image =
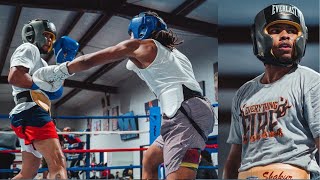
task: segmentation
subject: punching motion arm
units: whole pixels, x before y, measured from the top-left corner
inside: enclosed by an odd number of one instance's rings
[[[130,58],[134,59],[138,66],[146,67],[153,61],[156,56],[157,52],[157,48],[152,40],[148,40],[140,41],[142,40],[130,39],[122,42],[114,46],[106,48],[102,50],[92,53],[86,55],[80,56],[71,62],[65,62],[58,65],[54,65],[46,67],[41,68],[34,73],[33,77],[33,81],[42,89],[46,91],[53,92],[58,90],[62,85],[64,80],[73,75],[74,73],[86,70],[96,66],[113,62],[121,60],[125,58]]]
[[[68,69],[70,73],[74,73],[89,69],[95,66],[109,63],[125,59],[125,58],[129,58],[139,67],[143,68],[148,67],[148,65],[152,63],[155,58],[157,54],[157,47],[153,41],[149,39],[145,40],[129,39],[131,40],[126,40],[114,46],[106,48],[102,50],[89,54],[81,56],[75,59],[75,60],[68,64]]]

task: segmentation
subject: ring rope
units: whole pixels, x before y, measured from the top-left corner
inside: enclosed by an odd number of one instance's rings
[[[117,152],[134,151],[143,151],[149,149],[147,148],[112,148],[110,149],[91,149],[75,150],[63,150],[63,152],[68,153],[78,153],[95,152]],[[1,150],[0,153],[19,153],[22,151],[20,150]],[[206,144],[206,148],[211,148],[215,149],[215,146],[207,145]]]
[[[57,134],[62,134],[60,135],[67,134],[75,134],[84,135],[88,134],[93,135],[102,135],[119,134],[117,135],[126,134],[137,134],[148,133],[151,131],[99,131],[83,132],[75,131],[73,132],[57,132]],[[14,134],[14,131],[0,131],[0,134]]]
[[[136,119],[141,118],[148,118],[151,116],[149,115],[138,115],[134,116],[52,116],[53,119],[121,119],[138,118]],[[0,115],[0,119],[9,119],[9,115]]]
[[[108,166],[90,167],[75,167],[67,168],[67,171],[80,171],[91,170],[102,171],[108,169],[118,169],[135,168],[142,168],[142,166],[138,165],[133,165],[131,166]],[[0,169],[0,172],[18,172],[22,169],[18,168],[14,168],[16,169]],[[199,169],[218,169],[218,166],[199,166],[198,170]],[[38,171],[38,173],[41,173],[48,170],[48,168],[40,168]]]
[[[134,168],[142,168],[142,166],[138,165],[134,165],[130,166],[107,166],[91,167],[75,167],[67,168],[68,171],[78,171],[91,170],[95,170],[102,171],[108,169],[117,169]],[[17,168],[13,169],[0,169],[0,172],[16,172],[21,170],[20,168]],[[49,169],[47,168],[40,168],[38,171],[38,173],[43,173],[41,172],[46,171]]]
[[[148,118],[151,116],[149,115],[137,115],[135,116],[54,116],[51,118],[56,119],[118,119],[135,118]],[[9,115],[6,115],[0,114],[0,119],[9,119]],[[217,103],[213,103],[212,105],[213,107],[217,107],[220,105]]]
[[[95,149],[73,150],[63,150],[63,152],[68,153],[78,153],[95,152],[118,152],[135,151],[143,151],[149,149],[147,148],[114,148],[112,149]],[[4,150],[0,151],[0,153],[19,153],[22,151],[20,150]]]
[[[218,148],[218,144],[207,144],[206,147],[207,148],[217,149]]]
[[[61,116],[51,117],[54,119],[117,119],[134,118],[148,118],[151,116],[147,115],[137,115],[135,116]]]

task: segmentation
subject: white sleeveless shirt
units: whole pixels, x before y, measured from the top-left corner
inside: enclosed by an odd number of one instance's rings
[[[188,58],[176,49],[171,50],[164,46],[156,40],[153,40],[157,47],[157,53],[156,57],[152,63],[146,68],[142,69],[138,68],[133,62],[129,60],[126,66],[128,70],[132,70],[143,80],[144,80],[150,89],[157,97],[160,101],[161,106],[163,113],[170,118],[174,116],[179,108],[184,99],[182,86],[183,84],[193,91],[202,92],[198,82],[196,80],[193,71],[192,66]]]

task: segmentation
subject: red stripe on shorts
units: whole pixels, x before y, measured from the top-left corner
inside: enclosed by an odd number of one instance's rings
[[[18,127],[11,126],[12,128],[15,132],[18,137],[24,139],[25,141],[25,145],[32,144],[32,141],[37,140],[43,140],[53,138],[58,138],[58,137],[55,126],[53,122],[53,121],[48,122],[48,123],[41,127],[25,126],[25,128],[24,133],[22,126],[18,126]]]

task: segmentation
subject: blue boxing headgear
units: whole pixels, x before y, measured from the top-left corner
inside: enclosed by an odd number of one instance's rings
[[[134,17],[131,21],[129,25],[128,30],[129,35],[131,35],[131,33],[133,33],[134,39],[145,39],[149,38],[154,31],[159,31],[163,30],[168,31],[166,23],[159,17],[156,16],[146,12],[143,12],[138,15]]]

